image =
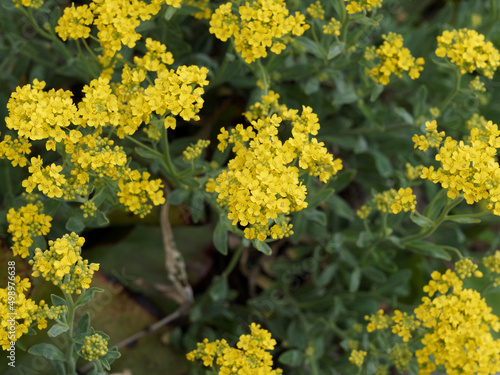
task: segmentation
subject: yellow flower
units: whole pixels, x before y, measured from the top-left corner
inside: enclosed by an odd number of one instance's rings
[[[35,237],[42,235],[46,235],[50,232],[52,218],[49,216],[42,213],[43,207],[42,203],[38,202],[37,204],[30,203],[18,209],[11,208],[7,214],[7,219],[9,226],[7,231],[12,234],[12,239],[14,243],[12,248],[14,255],[18,255],[25,259],[29,254],[29,249],[32,244]]]
[[[82,237],[80,237],[74,233],[64,235],[64,236],[54,241],[48,241],[49,249],[43,251],[39,248],[35,249],[35,254],[32,260],[29,261],[33,268],[32,276],[36,277],[40,276],[58,286],[67,293],[75,293],[80,294],[83,289],[88,289],[90,282],[95,271],[99,270],[99,265],[94,263],[88,265],[88,260],[84,260],[81,256],[81,248],[86,240]]]
[[[367,69],[367,73],[373,81],[381,83],[386,86],[390,81],[390,76],[394,74],[401,79],[402,73],[406,71],[412,80],[419,78],[420,73],[423,69],[424,59],[420,58],[415,59],[407,48],[403,48],[403,39],[401,35],[392,32],[381,36],[384,40],[383,44],[375,51],[379,60],[378,64],[370,69]],[[364,56],[369,61],[373,60],[373,49],[368,46]]]
[[[381,8],[383,0],[358,0],[356,1],[350,1],[350,2],[346,7],[347,12],[350,14],[358,13],[364,11],[371,11],[377,8]],[[344,1],[348,1],[350,0],[346,0]]]
[[[210,342],[205,338],[202,343],[197,343],[197,349],[192,351],[186,355],[186,358],[191,361],[198,359],[203,361],[204,366],[209,367],[218,366],[219,374],[224,375],[237,374],[249,374],[278,375],[282,373],[282,369],[272,369],[273,361],[271,354],[268,352],[274,349],[276,342],[268,331],[261,328],[258,324],[252,323],[250,326],[251,333],[248,335],[241,335],[237,344],[237,348],[231,348],[225,340],[217,340],[214,342]]]
[[[470,73],[479,70],[485,76],[491,79],[494,73],[500,64],[500,55],[498,51],[491,42],[486,42],[484,35],[477,33],[477,31],[464,28],[459,30],[444,31],[441,36],[437,36],[438,47],[435,52],[438,57],[447,57],[453,63],[459,67],[461,74]]]
[[[349,361],[354,364],[358,367],[361,367],[364,361],[364,359],[367,354],[367,352],[366,351],[358,350],[352,350],[350,355],[349,357]]]
[[[90,30],[90,25],[92,25],[93,19],[93,14],[88,5],[82,5],[75,8],[74,3],[72,3],[70,7],[65,7],[63,15],[58,19],[58,24],[55,28],[56,32],[61,39],[65,41],[69,38],[74,39],[78,39],[82,38],[85,39],[89,38],[91,29]]]
[[[251,3],[247,2],[238,8],[238,16],[232,12],[232,6],[231,2],[220,5],[211,17],[209,31],[219,39],[224,41],[234,36],[234,44],[236,49],[246,61],[250,63],[261,57],[266,57],[269,49],[276,54],[280,54],[286,47],[284,42],[290,39],[290,34],[301,36],[309,27],[305,22],[305,16],[298,12],[290,16],[284,0],[255,0]]]

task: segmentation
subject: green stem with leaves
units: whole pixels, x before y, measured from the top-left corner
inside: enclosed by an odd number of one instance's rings
[[[444,100],[439,107],[440,112],[442,113],[450,103],[457,93],[459,92],[461,83],[461,77],[462,75],[459,68],[458,67],[454,67],[454,78],[455,82],[453,90],[452,90]]]
[[[443,209],[438,217],[434,222],[432,226],[419,233],[402,238],[401,241],[404,244],[413,241],[423,239],[431,235],[442,223],[448,219],[448,213],[464,199],[463,196],[458,196],[458,197],[449,202]]]
[[[244,246],[243,245],[243,241],[242,241],[234,253],[230,261],[230,262],[224,271],[222,275],[223,277],[227,279],[235,267],[238,261],[241,256]]]
[[[75,312],[76,308],[71,294],[69,294],[63,291],[67,306],[66,318],[66,322],[69,327],[67,334],[68,340],[68,344],[66,348],[66,366],[68,375],[76,375],[76,365],[74,353],[75,349],[75,342],[73,337]]]

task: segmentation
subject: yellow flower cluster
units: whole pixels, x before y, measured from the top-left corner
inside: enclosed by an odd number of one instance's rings
[[[411,337],[411,332],[415,330],[421,323],[415,320],[415,316],[409,315],[405,312],[402,312],[398,310],[395,310],[392,319],[394,323],[392,326],[392,332],[396,334],[401,337],[404,342],[408,342]]]
[[[43,167],[43,161],[40,156],[36,157],[32,157],[28,170],[31,175],[27,179],[22,182],[22,186],[26,189],[26,192],[31,193],[36,186],[39,191],[46,195],[47,197],[54,198],[54,197],[61,198],[63,194],[62,186],[66,184],[65,176],[61,174],[62,166],[53,163],[49,166]]]
[[[145,90],[146,100],[150,107],[152,112],[162,115],[167,111],[174,115],[179,115],[186,121],[193,120],[198,121],[199,117],[197,114],[202,107],[204,102],[201,96],[204,92],[203,87],[208,84],[206,78],[208,71],[206,67],[190,66],[179,66],[176,70],[162,69],[157,72],[158,77],[154,80],[154,85],[150,86]],[[165,124],[167,126],[167,119]]]
[[[241,335],[237,344],[237,348],[231,348],[224,339],[211,342],[206,339],[201,343],[197,343],[197,349],[191,352],[186,355],[187,359],[191,361],[198,359],[203,361],[204,366],[208,367],[219,366],[219,375],[226,375],[234,374],[249,375],[257,374],[262,375],[274,375],[283,374],[281,369],[272,370],[273,360],[269,351],[274,349],[276,342],[268,331],[261,328],[258,324],[252,323],[250,326],[251,333],[248,335]]]
[[[187,147],[183,152],[183,160],[186,161],[194,160],[200,156],[204,148],[209,147],[207,146],[211,143],[210,142],[209,140],[205,140],[199,139],[196,144]]]
[[[499,318],[491,313],[491,309],[478,292],[470,289],[463,289],[463,281],[453,272],[448,269],[444,275],[436,271],[431,275],[433,280],[423,289],[430,297],[423,297],[421,305],[415,309],[415,316],[428,331],[421,341],[424,347],[415,352],[420,370],[419,374],[427,375],[436,370],[436,365],[444,365],[448,374],[466,373],[471,374],[493,374],[500,371],[500,340],[494,340],[490,330],[497,332],[500,328]],[[439,295],[431,299],[436,291]]]
[[[80,294],[83,289],[89,289],[94,272],[99,269],[99,264],[94,263],[90,264],[81,257],[81,248],[86,240],[73,232],[62,237],[54,241],[48,241],[49,249],[43,251],[39,248],[35,249],[35,254],[33,259],[28,262],[32,265],[33,271],[32,275],[35,277],[41,276],[47,280],[58,286],[67,293],[75,293]]]
[[[38,303],[27,297],[31,284],[28,278],[21,279],[20,276],[16,276],[13,284],[6,288],[0,288],[0,316],[1,320],[0,333],[0,344],[3,350],[9,351],[11,347],[10,344],[15,342],[24,334],[28,333],[28,328],[33,324],[37,324],[38,329],[43,329],[47,327],[47,319],[57,319],[59,315],[65,312],[65,306],[51,307],[47,306],[43,300]]]
[[[477,31],[463,28],[459,30],[444,31],[441,36],[437,36],[438,47],[435,52],[438,57],[446,57],[460,68],[461,74],[472,73],[479,70],[485,76],[491,79],[494,73],[500,64],[500,55],[498,51],[491,42],[486,42],[484,35],[477,33]]]
[[[377,210],[381,212],[389,212],[395,214],[402,212],[412,212],[415,210],[416,202],[416,197],[413,193],[412,189],[408,187],[409,188],[400,188],[397,192],[394,188],[374,195],[371,201],[364,205],[357,211],[357,215],[362,219],[367,218],[371,212],[372,207],[376,207]]]
[[[303,107],[300,117],[297,110],[289,110],[276,104],[264,103],[271,98],[267,96],[262,104],[253,107],[256,111],[266,107],[279,107],[285,111],[278,114],[251,121],[251,125],[245,128],[240,124],[229,132],[222,128],[219,137],[219,149],[224,150],[227,146],[228,142],[234,144],[233,151],[236,155],[228,164],[228,169],[222,171],[215,181],[210,179],[206,187],[207,191],[218,193],[217,202],[222,206],[227,206],[229,210],[228,218],[233,221],[233,225],[239,224],[245,227],[245,238],[264,240],[270,235],[273,239],[282,238],[291,234],[291,226],[286,215],[306,207],[306,188],[299,179],[299,168],[325,182],[343,168],[340,159],[334,160],[332,155],[328,153],[323,143],[310,136],[318,133],[319,126],[318,119],[310,107]],[[284,120],[292,123],[292,136],[283,143],[278,137],[278,129]],[[252,111],[246,116],[252,118]],[[277,99],[273,92],[271,96]]]
[[[478,266],[472,262],[472,260],[468,258],[465,258],[460,260],[455,263],[455,271],[461,279],[470,278],[474,274],[475,277],[481,278],[483,275],[481,271],[477,270]]]
[[[363,365],[364,359],[367,353],[366,351],[360,350],[352,350],[352,351],[349,357],[349,361],[354,364],[358,367],[360,367]]]
[[[410,163],[406,163],[405,168],[405,175],[408,180],[414,180],[420,177],[422,171],[424,167],[421,165],[416,166],[412,166]]]
[[[381,309],[377,311],[377,314],[373,314],[369,316],[368,315],[363,318],[369,322],[366,327],[368,333],[369,332],[370,333],[376,330],[384,329],[388,328],[391,324],[391,318],[387,315],[383,313],[385,312]]]
[[[469,86],[470,89],[477,92],[485,92],[486,90],[484,82],[482,82],[479,76],[477,76],[472,80],[470,81]]]
[[[379,59],[378,64],[370,69],[366,69],[367,74],[371,77],[374,82],[379,82],[386,86],[390,81],[390,76],[394,74],[401,79],[403,72],[408,72],[411,79],[419,79],[420,73],[423,69],[424,59],[420,58],[415,59],[407,48],[403,47],[403,37],[395,33],[391,32],[386,35],[381,36],[384,40],[383,44],[377,49],[373,46],[366,49],[365,54],[365,59],[369,61]]]
[[[440,183],[443,188],[448,189],[448,197],[454,200],[461,192],[469,205],[484,199],[488,202],[488,208],[494,215],[500,215],[500,169],[497,159],[497,150],[500,146],[500,132],[496,124],[489,121],[484,126],[471,128],[469,138],[465,141],[458,142],[448,136],[443,143],[444,132],[437,133],[435,123],[427,124],[428,133],[424,136],[413,136],[414,146],[424,150],[428,147],[439,148],[439,152],[434,158],[442,164],[436,171],[433,166],[423,168],[421,178],[428,179],[435,183]]]
[[[413,356],[413,354],[408,344],[404,343],[399,344],[395,344],[391,349],[391,353],[389,357],[399,371],[405,371],[409,369],[409,363]]]
[[[42,213],[43,205],[40,201],[35,204],[30,203],[18,209],[11,208],[7,214],[7,220],[9,224],[7,231],[12,234],[12,239],[14,243],[12,249],[14,255],[18,255],[25,259],[29,254],[29,249],[33,242],[34,237],[48,234],[50,230],[52,218],[49,216]]]
[[[319,0],[315,1],[317,2],[311,4],[306,10],[312,18],[323,20],[325,12]]]
[[[210,27],[209,31],[219,39],[224,41],[233,36],[235,47],[248,64],[262,57],[266,57],[268,47],[274,54],[280,54],[286,47],[285,43],[290,39],[290,34],[301,36],[309,27],[305,22],[305,16],[298,12],[290,16],[284,0],[253,0],[251,3],[247,2],[238,8],[238,16],[232,12],[232,3],[228,2],[218,7],[210,19]]]
[[[383,0],[358,0],[356,1],[350,1],[348,5],[346,5],[346,9],[349,14],[360,13],[358,12],[367,11],[371,11],[377,8],[381,8]],[[348,1],[350,0],[346,0],[344,1]]]
[[[161,179],[151,180],[149,179],[150,175],[148,172],[141,173],[133,169],[131,172],[126,174],[125,178],[118,181],[119,189],[118,195],[120,204],[121,203],[130,211],[142,218],[149,213],[154,205],[160,205],[166,202],[163,193]]]
[[[24,137],[20,137],[19,139],[12,139],[11,135],[6,135],[0,143],[0,159],[7,159],[11,161],[12,166],[16,166],[25,167],[28,161],[25,155],[29,154],[31,151],[31,144],[28,139]]]
[[[392,319],[393,323],[392,332],[397,334],[407,341],[411,338],[411,332],[419,327],[426,332],[421,341],[423,347],[415,352],[419,369],[419,374],[429,375],[440,366],[444,366],[447,374],[493,374],[500,371],[500,340],[494,338],[491,331],[499,332],[500,328],[500,319],[495,315],[491,313],[492,310],[478,292],[471,289],[464,289],[461,277],[451,270],[447,270],[444,274],[434,271],[429,282],[423,289],[427,296],[423,297],[421,303],[414,311],[414,315],[409,315],[396,310]],[[398,344],[393,347],[390,357],[401,371],[407,367],[412,356],[408,346]],[[367,327],[368,332],[389,327],[390,318],[380,311],[376,316],[366,317],[371,322]],[[476,267],[470,267],[471,262],[459,261],[455,267],[467,277]],[[477,270],[474,276],[481,277]]]
[[[445,135],[445,131],[439,132],[437,130],[437,124],[436,119],[432,121],[427,121],[425,125],[426,125],[426,132],[425,136],[423,135],[417,136],[419,135],[414,135],[412,139],[414,143],[414,148],[417,148],[423,151],[427,151],[428,147],[434,148],[438,148],[440,145]]]
[[[139,26],[141,20],[143,21],[148,20],[160,11],[160,6],[154,2],[149,4],[139,0],[95,0],[89,5],[94,15],[94,23],[98,30],[97,36],[100,44],[104,49],[103,54],[109,56],[113,56],[116,52],[120,51],[123,45],[132,48],[142,36],[134,30]]]
[[[483,258],[483,263],[486,268],[492,273],[496,274],[493,285],[496,286],[500,285],[500,251],[497,250],[493,255],[486,257]]]
[[[200,12],[196,13],[193,14],[194,17],[198,19],[210,19],[212,12],[211,8],[209,6],[209,0],[184,0],[183,3],[200,9]]]
[[[336,36],[340,36],[341,25],[341,21],[334,19],[336,18],[331,18],[327,25],[323,25],[323,33],[326,34],[331,34]]]
[[[394,215],[402,211],[407,212],[411,212],[415,211],[416,197],[413,193],[412,189],[408,187],[409,188],[400,188],[397,192],[395,198],[395,202],[391,206],[391,210]]]
[[[30,7],[36,9],[43,5],[43,0],[13,0],[13,3],[14,1],[16,7],[24,6],[25,7]]]
[[[92,25],[94,16],[88,5],[82,5],[75,8],[74,3],[72,3],[70,7],[66,7],[63,14],[58,21],[58,25],[54,28],[59,37],[64,41],[68,39],[85,39],[89,38],[91,30],[90,26]]]
[[[108,350],[108,340],[98,333],[88,336],[84,337],[84,342],[81,351],[82,355],[86,360],[91,361],[98,359],[106,354]]]
[[[42,91],[45,86],[45,82],[41,82],[35,79],[32,85],[28,84],[21,87],[16,87],[16,92],[12,93],[7,104],[9,116],[5,118],[7,128],[17,131],[19,137],[35,140],[49,139],[56,142],[59,142],[68,136],[63,129],[67,128],[75,119],[77,110],[72,100],[72,93],[68,91],[52,89],[48,91]]]

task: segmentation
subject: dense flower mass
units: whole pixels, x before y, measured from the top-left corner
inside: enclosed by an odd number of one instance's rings
[[[202,360],[205,367],[219,366],[219,374],[229,375],[233,374],[252,375],[250,374],[269,375],[277,375],[282,373],[281,369],[272,370],[273,360],[271,354],[268,352],[274,349],[276,342],[268,331],[261,328],[258,324],[252,323],[250,326],[251,333],[248,335],[241,335],[237,344],[237,348],[230,347],[225,339],[212,342],[206,339],[201,343],[197,343],[197,349],[187,354],[187,359],[191,361]]]
[[[449,58],[451,62],[457,65],[460,69],[461,74],[472,73],[475,71],[479,71],[485,76],[491,79],[494,73],[500,64],[500,54],[491,42],[486,42],[484,35],[477,33],[477,31],[463,28],[459,30],[444,31],[442,35],[437,37],[438,47],[435,54],[439,57],[445,57]]]
[[[63,15],[58,19],[58,24],[55,28],[56,32],[62,40],[66,41],[68,38],[72,39],[89,38],[93,21],[93,14],[91,8],[87,5],[82,5],[75,8],[74,3],[72,3],[71,7],[65,7]]]
[[[381,8],[383,0],[359,0],[355,1],[345,0],[346,2],[349,1],[349,5],[346,5],[346,9],[349,14],[359,13],[360,12],[367,11],[371,11],[377,8]]]
[[[275,239],[291,235],[291,227],[286,216],[294,211],[299,211],[306,207],[306,188],[299,179],[299,171],[303,170],[325,182],[342,168],[342,162],[328,153],[323,143],[312,137],[318,133],[319,125],[317,117],[309,107],[304,107],[300,117],[297,110],[289,110],[277,104],[277,98],[273,92],[264,98],[263,102],[251,107],[251,112],[246,114],[252,125],[245,128],[241,124],[229,132],[222,128],[218,138],[220,143],[218,147],[223,151],[229,143],[234,144],[235,157],[229,161],[227,170],[223,170],[216,180],[209,180],[206,191],[218,193],[217,201],[222,206],[228,206],[228,217],[234,225],[239,224],[245,227],[245,237],[249,239],[257,238],[262,241],[269,236]],[[278,129],[284,121],[290,121],[292,125],[292,136],[283,143],[278,136]],[[279,108],[283,111],[268,118],[262,111],[271,107]],[[253,119],[255,115],[263,118]],[[298,167],[294,165],[297,160]]]
[[[478,292],[470,289],[463,289],[463,284],[460,278],[453,272],[449,270],[445,273],[433,272],[431,282],[423,289],[430,297],[424,297],[420,306],[415,309],[415,316],[428,331],[422,340],[423,348],[416,351],[416,355],[420,370],[420,374],[430,374],[436,369],[436,365],[444,365],[447,373],[452,374],[461,371],[472,374],[494,374],[500,371],[500,341],[493,338],[491,331],[499,332],[500,326],[499,318],[491,312],[485,301]]]
[[[392,326],[392,331],[402,337],[404,341],[408,341],[416,329],[422,330],[426,333],[421,340],[423,347],[415,352],[420,374],[429,375],[443,366],[447,374],[494,374],[500,371],[500,340],[493,338],[492,331],[496,332],[500,331],[500,319],[495,315],[491,313],[492,310],[477,291],[463,288],[462,276],[469,277],[473,272],[476,277],[483,276],[479,271],[474,272],[475,268],[470,261],[463,260],[456,263],[458,274],[448,269],[444,274],[434,271],[429,282],[423,289],[427,296],[423,297],[420,305],[414,310],[414,314],[410,315],[396,310],[392,319],[381,311],[375,316],[369,317],[370,323],[367,327],[367,332],[372,332],[376,329],[385,329]],[[400,370],[407,368],[408,363],[412,356],[408,346],[397,344],[392,349],[391,358]]]
[[[210,19],[210,32],[223,42],[234,36],[234,44],[236,49],[246,61],[250,63],[261,57],[266,57],[269,49],[274,53],[279,54],[286,48],[286,43],[290,38],[290,34],[301,36],[309,27],[305,22],[305,16],[298,12],[290,16],[284,0],[254,0],[239,7],[237,15],[233,13],[231,1],[218,7]]]
[[[391,189],[375,194],[371,200],[360,208],[357,212],[358,216],[363,219],[368,217],[372,210],[375,209],[381,212],[388,213],[397,214],[401,212],[411,212],[415,211],[416,201],[416,197],[413,193],[412,189],[408,187],[409,188],[400,188],[399,190]]]
[[[98,333],[84,337],[84,343],[81,349],[81,353],[86,360],[91,361],[95,360],[103,356],[107,353],[108,349],[107,344],[108,340]]]
[[[6,288],[0,288],[0,315],[1,319],[0,334],[0,344],[3,350],[9,350],[11,347],[11,343],[15,343],[22,335],[28,333],[28,328],[36,323],[38,329],[43,329],[47,327],[47,319],[55,320],[65,311],[65,306],[49,307],[43,300],[38,303],[27,297],[31,284],[28,278],[21,279],[18,275],[13,282]]]
[[[25,259],[29,254],[29,249],[32,244],[35,237],[48,234],[50,230],[52,218],[49,216],[42,213],[43,209],[43,204],[39,201],[35,204],[29,203],[25,206],[18,208],[20,209],[11,208],[7,214],[7,220],[9,224],[8,232],[12,234],[12,239],[14,243],[12,247],[14,255],[18,255]]]
[[[420,73],[423,69],[424,59],[420,58],[415,59],[407,48],[403,47],[403,37],[395,33],[391,32],[382,36],[384,40],[383,44],[377,49],[373,46],[366,49],[364,58],[368,61],[379,59],[378,63],[370,69],[367,68],[367,73],[375,82],[379,82],[386,86],[390,81],[390,76],[393,74],[400,78],[403,72],[408,72],[411,79],[419,79]]]
[[[35,249],[35,254],[33,259],[29,261],[33,268],[32,276],[36,277],[41,276],[47,280],[58,286],[67,293],[75,293],[80,294],[83,289],[89,289],[94,272],[99,269],[99,264],[93,263],[89,264],[88,260],[84,260],[81,256],[81,246],[83,246],[85,239],[73,233],[64,235],[64,236],[54,241],[49,241],[49,249],[43,251],[39,248]]]
[[[413,140],[416,148],[426,151],[428,147],[440,149],[435,158],[441,165],[437,170],[432,166],[423,168],[421,178],[427,179],[435,183],[440,183],[443,188],[448,189],[448,197],[453,199],[462,194],[469,205],[484,199],[488,202],[488,208],[494,215],[500,215],[500,167],[497,161],[497,150],[500,146],[500,132],[497,126],[490,121],[486,122],[477,121],[477,127],[471,128],[469,137],[465,141],[457,141],[447,136],[443,143],[445,132],[437,132],[435,121],[427,124],[427,132],[425,136],[414,135]]]

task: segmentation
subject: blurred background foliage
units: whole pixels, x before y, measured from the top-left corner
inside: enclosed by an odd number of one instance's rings
[[[195,305],[188,313],[151,335],[147,335],[121,349],[122,357],[113,365],[116,373],[128,369],[134,374],[200,374],[205,372],[189,367],[184,355],[206,336],[211,340],[225,338],[233,344],[251,322],[261,323],[279,343],[273,357],[286,374],[349,374],[356,370],[347,359],[349,338],[358,337],[366,347],[369,338],[354,325],[379,309],[410,309],[419,302],[431,270],[448,268],[456,258],[440,244],[459,249],[465,255],[480,256],[498,249],[500,220],[492,215],[485,216],[480,223],[444,223],[421,248],[403,249],[397,239],[418,230],[407,214],[389,215],[386,226],[393,234],[374,241],[355,212],[376,192],[409,185],[404,173],[405,163],[432,165],[432,156],[415,151],[411,137],[422,128],[431,107],[438,106],[453,88],[452,73],[435,57],[436,36],[448,28],[473,27],[500,47],[498,14],[491,1],[385,0],[382,8],[373,15],[351,22],[345,42],[323,34],[319,22],[311,20],[311,28],[279,55],[272,54],[262,62],[271,79],[271,87],[289,108],[312,107],[322,125],[318,137],[345,165],[337,177],[324,186],[306,178],[309,207],[293,216],[294,236],[269,244],[273,251],[270,257],[246,246],[233,271],[224,274],[241,239],[229,233],[229,255],[222,255],[214,246],[214,229],[220,217],[207,202],[205,193],[181,186],[170,195],[170,216],[176,243],[186,260],[188,276],[195,293]],[[90,305],[94,327],[110,334],[112,346],[175,310],[176,304],[162,292],[166,279],[158,210],[143,219],[118,211],[112,211],[83,230],[86,241],[83,256],[102,265],[94,284],[107,290]],[[138,31],[165,43],[179,65],[206,66],[210,72],[200,122],[182,124],[172,134],[171,152],[178,157],[188,144],[199,138],[212,140],[205,159],[223,164],[230,156],[216,151],[218,129],[245,122],[242,113],[262,95],[254,73],[236,54],[231,44],[220,42],[208,32],[208,21],[192,18],[196,8],[182,6],[181,10],[164,9],[154,20],[143,22]],[[47,87],[70,89],[77,95],[93,77],[83,65],[89,57],[68,43],[65,47],[46,40],[10,0],[0,0],[0,116],[7,116],[6,104],[12,90],[35,79],[47,81]],[[427,60],[420,78],[413,82],[406,76],[385,86],[371,82],[364,74],[363,54],[365,46],[381,44],[381,35],[393,31],[401,34],[413,55]],[[466,89],[460,91],[438,120],[439,126],[456,139],[466,134],[465,122],[476,112],[499,124],[500,118],[499,75],[485,83],[487,91],[479,94]],[[10,167],[9,161],[0,159],[0,235],[3,240],[1,265],[11,258],[7,240],[5,214],[21,191],[22,171]],[[54,27],[67,1],[47,1],[33,19],[42,29],[47,22]],[[46,364],[18,352],[18,373],[49,374]],[[415,189],[420,212],[439,191],[438,186],[423,180]],[[496,314],[500,315],[499,288],[490,288],[485,298]],[[51,287],[39,282],[33,290],[33,297],[48,299]],[[68,227],[64,217],[54,217],[53,235],[62,235]],[[304,12],[310,1],[287,1],[290,12]],[[472,213],[485,208],[460,205],[453,213]],[[135,161],[154,170],[150,160],[134,154]],[[44,332],[25,342],[25,346],[46,339]],[[377,359],[368,359],[367,374],[379,366]],[[372,232],[381,230],[379,216],[370,222]],[[328,14],[335,14],[332,2],[323,2]],[[481,16],[481,25],[472,25],[472,14]],[[7,360],[0,357],[0,370],[3,374]],[[126,48],[122,53],[128,59],[135,52]],[[4,122],[0,121],[0,133],[8,134]],[[473,75],[464,77],[463,88]]]

